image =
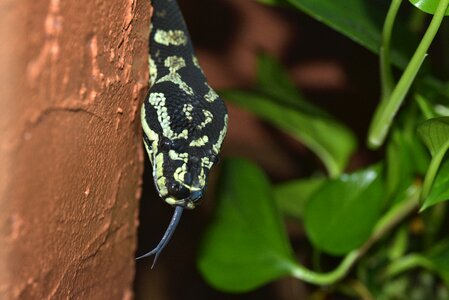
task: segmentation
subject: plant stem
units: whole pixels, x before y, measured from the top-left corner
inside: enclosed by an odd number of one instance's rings
[[[407,216],[417,208],[420,191],[420,188],[416,186],[410,186],[408,198],[392,207],[377,223],[370,238],[359,248],[348,253],[337,267],[332,271],[325,273],[314,272],[301,265],[294,262],[289,266],[292,270],[292,276],[296,278],[313,284],[322,285],[329,285],[334,283],[342,278],[346,275],[357,260],[377,241],[399,223]]]
[[[414,97],[423,115],[426,120],[429,119],[437,117],[436,113],[434,113],[434,112],[430,106],[427,101],[423,96],[419,94],[415,94]]]
[[[348,284],[350,288],[352,288],[358,297],[362,300],[373,300],[375,299],[368,289],[362,282],[355,280],[351,280]]]
[[[440,26],[446,11],[449,5],[449,0],[440,0],[438,6],[430,24],[414,54],[397,84],[393,90],[390,97],[382,99],[380,104],[377,108],[370,126],[368,138],[368,145],[373,149],[380,147],[383,143],[390,127],[393,119],[396,114],[417,74],[423,61],[427,55],[426,53]]]
[[[390,57],[391,41],[392,32],[395,19],[400,6],[403,0],[392,0],[385,20],[382,32],[382,42],[380,52],[380,79],[381,83],[382,93],[381,99],[389,98],[393,89],[394,85],[394,81],[393,77]]]
[[[410,254],[405,256],[400,259],[393,262],[389,265],[384,274],[385,278],[390,278],[398,274],[410,269],[418,267],[421,267],[432,270],[433,268],[432,262],[427,258],[421,255],[417,254]]]

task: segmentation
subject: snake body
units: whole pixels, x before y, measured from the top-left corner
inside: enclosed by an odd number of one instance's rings
[[[165,234],[156,248],[139,258],[155,254],[154,262],[171,237],[185,208],[192,209],[198,204],[206,188],[209,171],[217,160],[227,128],[227,112],[224,102],[209,85],[195,55],[192,43],[183,17],[176,0],[152,0],[153,12],[150,34],[150,54],[149,58],[150,74],[150,88],[141,110],[141,118],[144,144],[153,168],[154,183],[160,197],[175,208],[175,212]]]

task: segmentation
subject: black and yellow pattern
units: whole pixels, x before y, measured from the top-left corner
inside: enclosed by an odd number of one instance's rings
[[[188,31],[176,0],[152,0],[154,11],[150,36],[150,59],[149,57],[151,87],[141,111],[141,118],[144,135],[144,143],[152,165],[155,185],[161,198],[176,208],[172,221],[158,246],[152,251],[141,257],[156,254],[155,260],[167,243],[177,224],[184,208],[192,209],[197,205],[205,190],[210,169],[217,160],[222,142],[226,134],[227,124],[227,112],[223,101],[208,84],[196,58]]]

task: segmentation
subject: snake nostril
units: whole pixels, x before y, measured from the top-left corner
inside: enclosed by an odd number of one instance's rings
[[[190,190],[182,185],[178,183],[172,183],[172,184],[168,186],[167,191],[168,189],[168,194],[172,197],[179,200],[179,199],[183,199],[187,198],[190,194]]]

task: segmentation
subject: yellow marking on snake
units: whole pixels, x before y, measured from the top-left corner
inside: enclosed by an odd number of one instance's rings
[[[143,130],[145,134],[148,137],[149,141],[153,144],[149,145],[148,145],[146,141],[144,139],[144,144],[151,162],[153,165],[154,156],[155,152],[153,150],[157,149],[157,147],[159,140],[159,135],[149,127],[147,122],[146,121],[146,116],[145,105],[142,105],[141,112],[141,122]]]
[[[205,135],[197,139],[190,142],[189,146],[194,147],[201,147],[205,145],[209,141],[208,136]]]
[[[171,160],[180,160],[184,162],[185,163],[187,163],[188,159],[188,153],[177,153],[177,152],[173,150],[169,150],[169,156]]]
[[[207,82],[205,84],[208,88],[209,89],[207,93],[204,97],[206,100],[207,101],[211,103],[215,101],[215,100],[219,98],[219,95],[211,88]]]
[[[186,66],[185,61],[182,57],[176,56],[171,56],[166,58],[163,65],[169,69],[169,74],[166,75],[159,79],[156,83],[165,82],[171,82],[179,86],[179,88],[189,95],[193,95],[194,94],[192,88],[185,83],[181,78],[181,77],[177,72],[177,71]]]
[[[204,170],[204,168],[201,168],[201,169],[198,179],[200,187],[201,186],[205,186],[206,184],[206,178]]]
[[[184,177],[187,172],[187,164],[185,163],[180,167],[178,167],[175,171],[173,175],[173,178],[178,182],[184,185],[183,183],[184,181]]]
[[[165,202],[171,205],[175,205],[178,201],[176,199],[169,197],[165,199]]]
[[[210,111],[203,109],[202,108],[203,115],[204,113],[205,118],[203,122],[196,127],[201,130],[201,129],[205,128],[207,124],[211,123],[213,119],[213,115]]]
[[[163,10],[159,11],[156,12],[156,15],[161,18],[165,18],[166,14],[167,16],[167,12],[164,8]]]
[[[171,126],[170,117],[168,114],[166,104],[166,99],[164,93],[151,93],[148,100],[151,105],[156,109],[159,123],[163,130],[162,134],[166,137],[171,140],[179,138],[188,138],[188,130],[184,129],[181,133],[177,134],[172,131]]]
[[[161,194],[161,195],[165,195],[169,193],[168,192],[166,186],[166,179],[165,177],[161,177],[157,179],[157,184],[159,188],[160,189],[158,189]]]
[[[201,167],[204,168],[211,169],[211,168],[213,164],[208,157],[203,157],[201,160]]]
[[[183,108],[183,112],[185,113],[186,118],[190,121],[194,120],[193,119],[192,115],[193,107],[192,105],[188,103],[189,104],[184,104]]]
[[[188,130],[186,129],[184,129],[181,133],[176,136],[178,138],[182,138],[187,139],[188,137]]]
[[[176,205],[180,205],[184,206],[185,205],[187,209],[194,209],[196,205],[189,201],[186,203],[187,202],[183,199],[179,200],[169,197],[167,197],[166,199],[165,197],[165,202],[173,206]]]
[[[149,127],[148,123],[146,121],[146,114],[145,107],[143,104],[141,111],[141,121],[142,127],[145,133],[149,139],[150,141],[156,142],[156,145],[159,139],[159,135]]]
[[[158,153],[156,156],[155,160],[156,170],[156,174],[155,174],[157,178],[162,177],[163,175],[163,162],[164,160],[163,153]]]
[[[184,32],[185,31],[179,30],[168,30],[168,31],[157,29],[157,30],[154,37],[155,42],[167,46],[173,45],[176,46],[181,46],[181,45],[185,46],[187,43],[187,37]]]
[[[153,165],[153,178],[157,178],[156,186],[160,195],[163,196],[167,195],[168,193],[167,189],[165,185],[166,181],[165,177],[163,175],[164,165],[163,167],[164,157],[163,153],[158,153],[155,158],[155,161]]]
[[[157,77],[158,72],[157,71],[157,67],[154,61],[154,60],[149,57],[149,64],[150,80],[149,82],[150,86],[155,83],[155,81]]]
[[[218,155],[219,151],[220,151],[221,145],[225,137],[227,129],[228,117],[228,115],[225,115],[224,118],[224,126],[220,133],[216,143],[212,146],[213,151]]]
[[[202,70],[198,60],[196,56],[194,55],[192,55],[192,61],[195,67],[197,67],[201,72],[202,74],[203,72],[203,70]]]
[[[186,66],[185,60],[181,57],[177,56],[170,56],[166,58],[164,62],[164,66],[168,68],[170,73],[175,73],[182,68]]]

